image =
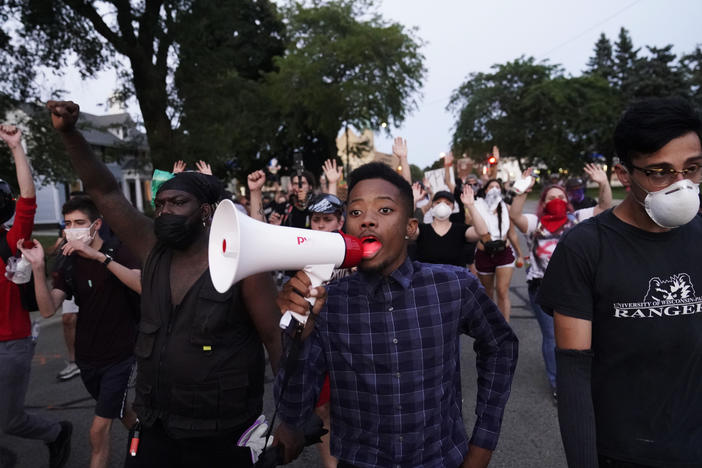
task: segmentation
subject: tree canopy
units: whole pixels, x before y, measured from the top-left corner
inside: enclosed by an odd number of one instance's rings
[[[610,171],[615,155],[611,136],[618,117],[630,101],[644,97],[678,95],[691,99],[702,109],[702,53],[699,47],[692,53],[678,58],[673,54],[671,45],[662,48],[647,46],[645,55],[635,47],[627,30],[622,27],[614,46],[604,34],[600,35],[582,76],[566,76],[561,66],[522,57],[507,63],[494,65],[489,73],[472,73],[462,85],[454,91],[448,107],[457,116],[452,145],[454,152],[484,154],[493,145],[498,145],[503,155],[514,156],[527,165],[543,164],[551,170],[566,169],[580,173],[585,162],[604,157]]]
[[[416,105],[414,99],[421,87],[425,72],[421,50],[422,41],[410,30],[397,23],[392,23],[373,13],[373,3],[366,1],[341,0],[333,2],[317,2],[309,6],[293,2],[283,10],[287,21],[288,47],[284,56],[275,59],[278,70],[266,76],[270,101],[279,104],[279,126],[275,141],[277,154],[286,154],[289,158],[294,151],[302,152],[306,166],[315,171],[320,168],[323,160],[336,155],[336,139],[340,129],[348,125],[360,131],[364,129],[379,130],[383,123],[399,124]]]
[[[420,48],[422,44],[413,31],[374,15],[371,0],[337,0],[290,3],[280,8],[268,0],[135,0],[127,1],[31,0],[0,0],[0,71],[10,79],[0,84],[0,92],[11,105],[36,101],[43,93],[37,83],[40,72],[59,74],[70,64],[78,67],[83,77],[94,77],[99,70],[116,69],[121,81],[120,98],[135,97],[139,105],[154,167],[170,168],[174,160],[208,160],[220,174],[228,167],[240,176],[252,169],[262,167],[268,157],[277,156],[284,166],[292,160],[292,153],[302,150],[312,169],[318,170],[322,160],[336,155],[334,140],[343,125],[377,129],[383,121],[401,122],[412,109],[425,72]],[[40,172],[58,175],[51,167],[40,167]]]

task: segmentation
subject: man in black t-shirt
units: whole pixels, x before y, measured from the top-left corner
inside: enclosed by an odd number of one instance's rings
[[[88,197],[76,197],[65,203],[63,209],[66,243],[61,249],[65,259],[53,274],[53,289],[50,290],[44,274],[44,251],[36,240],[32,249],[21,249],[33,266],[37,299],[42,316],[51,317],[67,298],[73,296],[80,310],[76,326],[75,345],[76,362],[85,387],[97,403],[90,431],[91,467],[108,467],[110,447],[110,433],[113,419],[120,419],[128,429],[136,422],[134,411],[124,405],[127,386],[134,362],[133,352],[139,315],[140,271],[137,260],[113,238],[106,242],[99,233],[102,220],[93,202]]]
[[[702,253],[698,247],[702,234],[702,218],[699,214],[699,184],[702,178],[702,120],[692,107],[680,98],[659,98],[637,102],[628,109],[615,129],[615,145],[621,164],[614,167],[622,184],[631,188],[622,204],[574,227],[562,237],[550,261],[537,299],[544,309],[553,313],[555,326],[559,421],[569,467],[702,467]]]
[[[309,171],[303,171],[301,176],[296,175],[292,176],[291,183],[291,187],[292,201],[286,209],[285,217],[282,224],[288,226],[300,228],[310,228],[310,214],[307,208],[307,203],[309,196],[314,188],[314,177]]]

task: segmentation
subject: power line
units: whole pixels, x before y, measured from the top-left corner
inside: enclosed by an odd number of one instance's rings
[[[609,21],[642,1],[643,0],[635,0],[597,23],[574,36],[562,42],[556,46],[543,53],[536,61],[540,61],[553,52],[578,39]],[[447,96],[429,101],[423,104],[426,106],[433,105],[440,102],[445,101],[451,97],[451,95],[447,95]]]
[[[547,57],[548,55],[566,45],[578,39],[624,12],[643,0],[636,0],[631,3],[627,5],[601,21],[578,34],[570,38],[549,50],[542,54],[538,59],[540,61]]]

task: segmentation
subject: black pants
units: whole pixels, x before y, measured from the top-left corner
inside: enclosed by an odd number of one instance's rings
[[[139,444],[136,456],[130,456],[128,448],[124,468],[198,468],[203,467],[214,468],[253,467],[250,451],[247,447],[236,447],[237,438],[233,436],[219,437],[210,437],[183,439],[172,439],[168,435],[159,421],[151,428],[142,427]]]

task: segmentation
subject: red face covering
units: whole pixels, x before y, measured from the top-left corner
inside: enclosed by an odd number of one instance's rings
[[[554,233],[560,229],[567,221],[567,203],[561,199],[553,199],[544,206],[544,213],[541,218],[541,223],[549,232]]]

